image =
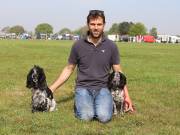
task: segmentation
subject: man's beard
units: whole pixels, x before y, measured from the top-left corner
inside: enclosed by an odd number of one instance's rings
[[[93,31],[89,31],[89,33],[92,38],[99,39],[101,36],[102,38],[103,32],[102,30],[101,32],[97,31],[91,32]],[[95,32],[96,32],[98,32],[98,33],[99,34],[95,34]]]

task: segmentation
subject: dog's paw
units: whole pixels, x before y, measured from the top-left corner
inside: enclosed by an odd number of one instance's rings
[[[119,112],[115,111],[114,110],[113,115],[117,115],[118,113]]]
[[[57,110],[56,105],[56,101],[53,99],[52,99],[50,108],[49,109],[50,112],[55,111]]]

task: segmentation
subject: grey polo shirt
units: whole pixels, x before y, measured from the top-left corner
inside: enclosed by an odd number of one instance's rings
[[[71,64],[77,64],[77,71],[76,88],[80,88],[78,87],[84,88],[97,90],[101,88],[106,88],[107,86],[108,78],[112,65],[121,63],[120,62],[119,53],[116,44],[112,41],[103,36],[103,37],[100,43],[96,46],[91,43],[87,40],[87,36],[85,39],[80,39],[79,41],[75,42],[71,49],[70,55],[68,61]]]

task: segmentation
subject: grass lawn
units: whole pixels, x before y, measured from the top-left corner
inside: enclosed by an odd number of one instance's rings
[[[180,52],[180,45],[165,44],[125,43],[117,43],[120,52],[122,68],[128,79],[128,83],[129,93],[137,109],[137,113],[132,115],[127,113],[124,117],[114,116],[111,122],[104,124],[95,121],[87,122],[81,121],[75,118],[73,113],[74,85],[76,73],[74,73],[71,77],[55,94],[55,98],[57,102],[58,111],[50,113],[38,113],[32,114],[30,106],[31,98],[31,92],[25,86],[26,80],[26,76],[30,68],[35,64],[42,66],[44,68],[47,78],[48,84],[51,84],[57,77],[67,62],[67,60],[73,41],[31,41],[1,40],[0,43],[0,122],[0,135],[71,135],[180,135]]]

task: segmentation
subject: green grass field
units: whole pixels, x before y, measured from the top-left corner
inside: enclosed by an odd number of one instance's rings
[[[120,50],[121,62],[122,68],[128,79],[128,83],[129,93],[137,110],[137,114],[127,114],[122,117],[118,116],[114,116],[111,122],[104,124],[100,123],[97,121],[86,122],[78,120],[74,117],[73,108],[74,90],[73,90],[76,73],[74,73],[71,77],[55,94],[55,98],[57,102],[58,111],[50,113],[38,113],[32,114],[30,106],[31,98],[31,92],[25,86],[26,80],[26,76],[30,68],[35,64],[42,66],[44,68],[47,78],[48,84],[51,84],[56,78],[66,64],[70,49],[74,41],[28,41],[2,40],[0,42],[0,122],[0,135],[71,135],[180,135],[180,50],[180,45],[159,44],[117,43]]]

